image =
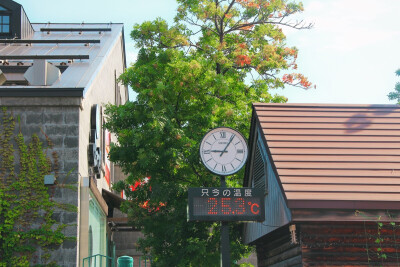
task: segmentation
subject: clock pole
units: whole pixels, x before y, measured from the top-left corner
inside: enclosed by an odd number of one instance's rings
[[[227,222],[222,221],[221,224],[221,267],[230,267],[230,250],[229,231],[229,226]],[[220,176],[221,187],[226,188],[226,185],[225,176]]]
[[[226,175],[231,175],[239,171],[245,164],[248,154],[247,142],[241,133],[229,127],[219,127],[211,130],[204,136],[200,144],[200,156],[203,163],[211,172],[219,176],[220,174],[221,188],[227,188],[225,178]],[[228,220],[224,219],[221,222],[221,267],[230,267],[230,253],[229,230]],[[225,215],[226,210],[222,211]]]

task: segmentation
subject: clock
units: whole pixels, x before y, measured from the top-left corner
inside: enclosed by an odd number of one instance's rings
[[[208,132],[203,138],[200,145],[200,153],[201,159],[206,168],[207,168],[214,174],[225,176],[233,174],[239,171],[245,164],[248,154],[248,150],[246,141],[242,134],[228,127],[219,127]]]

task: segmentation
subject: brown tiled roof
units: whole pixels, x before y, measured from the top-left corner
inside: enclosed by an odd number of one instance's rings
[[[400,107],[396,105],[342,105],[320,104],[253,104],[257,122],[264,134],[266,144],[271,156],[272,162],[286,198],[289,208],[302,208],[306,207],[317,208],[331,207],[336,208],[375,208],[400,209]]]

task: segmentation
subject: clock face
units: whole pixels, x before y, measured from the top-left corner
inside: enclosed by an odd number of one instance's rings
[[[248,151],[247,144],[244,137],[238,132],[230,128],[222,127],[220,128],[216,128],[207,133],[203,138],[200,147],[200,154],[203,164],[212,172],[219,175],[230,175],[240,170],[246,162]]]

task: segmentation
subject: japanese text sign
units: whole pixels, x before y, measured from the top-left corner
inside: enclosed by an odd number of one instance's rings
[[[190,222],[195,220],[199,221],[265,221],[264,198],[264,194],[262,188],[189,188],[188,195],[188,218]]]

